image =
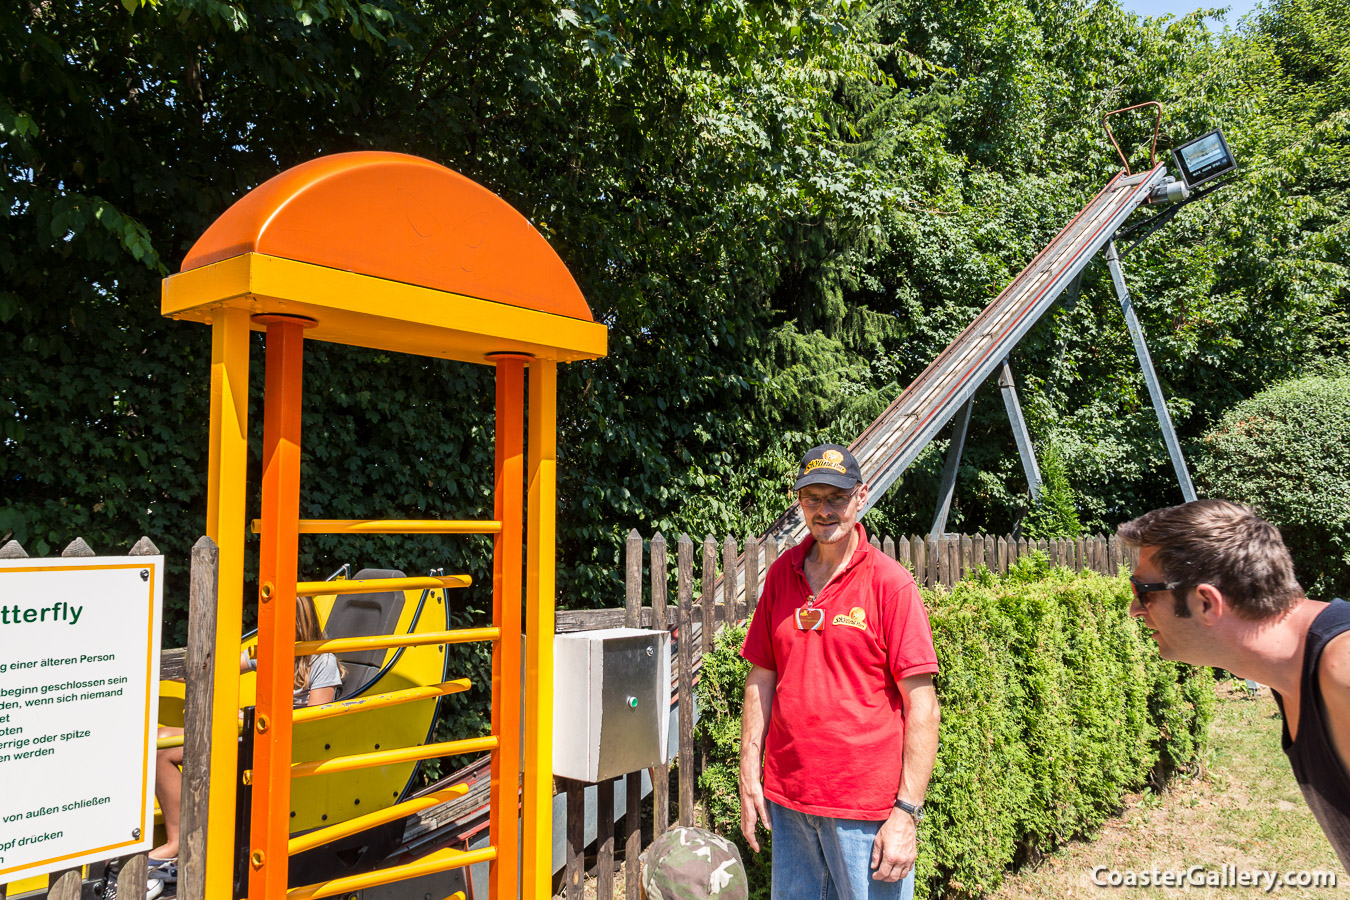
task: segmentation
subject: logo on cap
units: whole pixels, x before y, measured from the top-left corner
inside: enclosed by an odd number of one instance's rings
[[[842,474],[847,474],[843,461],[843,454],[837,450],[827,449],[822,453],[820,458],[808,462],[803,471],[803,475],[819,468],[827,468]]]

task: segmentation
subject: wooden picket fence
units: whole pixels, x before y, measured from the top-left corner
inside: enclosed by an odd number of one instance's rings
[[[694,686],[702,655],[710,651],[716,632],[725,624],[743,621],[756,608],[768,569],[789,546],[769,539],[748,538],[741,544],[731,536],[719,541],[709,534],[699,545],[683,534],[675,541],[673,570],[668,540],[658,532],[648,542],[634,529],[625,544],[625,605],[618,608],[556,612],[556,631],[562,633],[623,626],[673,629],[675,691],[678,714],[678,741],[674,767],[677,784],[677,824],[696,825],[694,800],[697,769],[693,730]],[[1138,555],[1113,535],[1086,536],[1070,540],[1038,540],[978,534],[962,535],[871,538],[872,545],[907,567],[921,586],[951,586],[982,566],[1001,575],[1019,558],[1040,551],[1055,565],[1113,575],[1136,562]],[[560,777],[557,788],[567,795],[566,857],[561,888],[568,900],[581,900],[585,875],[595,875],[596,900],[613,900],[616,853],[615,779],[595,785],[595,852],[593,865],[587,865],[584,805],[588,784]],[[634,863],[642,849],[642,773],[630,773],[624,778],[623,858]],[[670,828],[670,764],[649,769],[652,788],[652,838]],[[637,865],[624,866],[623,900],[639,900]]]

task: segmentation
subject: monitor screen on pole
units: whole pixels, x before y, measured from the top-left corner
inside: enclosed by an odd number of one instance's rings
[[[1220,176],[1236,169],[1237,163],[1226,142],[1220,129],[1216,129],[1175,149],[1173,153],[1186,185],[1191,188]]]

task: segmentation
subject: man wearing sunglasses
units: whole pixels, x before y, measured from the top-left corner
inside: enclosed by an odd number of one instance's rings
[[[750,847],[758,853],[757,822],[773,831],[772,899],[836,897],[840,900],[910,900],[924,793],[937,755],[939,711],[931,676],[939,670],[926,612],[909,571],[871,546],[859,521],[868,493],[853,455],[841,445],[822,445],[805,454],[794,487],[811,536],[779,557],[767,574],[763,595],[749,627],[742,654],[752,665],[746,684],[740,766],[741,830]]]
[[[1203,500],[1153,511],[1120,526],[1118,535],[1141,552],[1131,582],[1135,596],[1129,612],[1145,621],[1164,658],[1226,669],[1232,674],[1270,685],[1283,715],[1283,746],[1303,795],[1344,865],[1350,870],[1350,604],[1338,599],[1329,604],[1308,599],[1295,578],[1291,557],[1277,529],[1247,508],[1224,500]]]

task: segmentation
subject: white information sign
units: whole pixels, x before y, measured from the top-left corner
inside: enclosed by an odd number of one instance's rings
[[[0,884],[152,848],[153,790],[161,620],[163,556],[0,561]]]

